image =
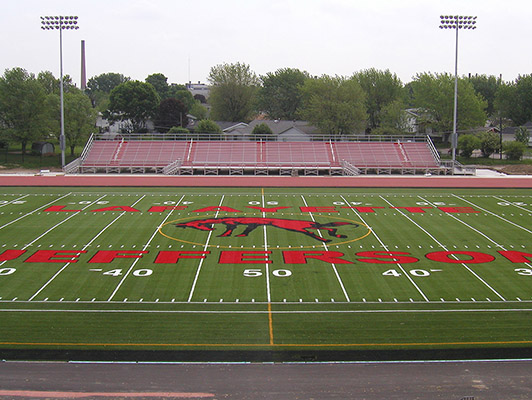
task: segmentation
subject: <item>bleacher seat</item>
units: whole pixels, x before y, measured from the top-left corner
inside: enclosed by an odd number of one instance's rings
[[[439,163],[426,142],[401,142],[397,141],[367,142],[333,142],[329,141],[301,142],[210,141],[204,140],[189,141],[181,140],[123,140],[94,140],[81,163],[81,171],[92,172],[103,169],[107,172],[118,172],[122,171],[141,172],[151,171],[161,172],[161,168],[177,162],[189,169],[189,173],[196,168],[225,169],[238,168],[242,169],[267,168],[271,169],[290,168],[339,169],[342,161],[365,172],[385,170],[413,171],[424,169],[438,169]]]

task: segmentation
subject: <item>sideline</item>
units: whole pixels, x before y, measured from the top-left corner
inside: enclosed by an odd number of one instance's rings
[[[0,186],[58,186],[69,187],[90,186],[149,187],[322,187],[326,188],[335,187],[382,187],[405,188],[415,187],[420,188],[532,188],[532,176],[517,175],[497,177],[459,176],[406,176],[402,175],[394,176],[370,175],[353,177],[349,176],[300,176],[296,177],[278,176],[171,176],[153,174],[133,175],[85,175],[76,175],[38,176],[30,175],[0,175]]]

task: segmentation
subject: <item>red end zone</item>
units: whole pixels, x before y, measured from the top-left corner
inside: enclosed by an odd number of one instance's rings
[[[0,186],[67,186],[74,187],[78,186],[123,187],[325,187],[387,187],[406,188],[410,187],[429,188],[532,188],[532,177],[513,176],[509,177],[436,176],[368,176],[346,177],[319,177],[241,176],[177,176],[155,175],[49,175],[2,175],[0,179]]]

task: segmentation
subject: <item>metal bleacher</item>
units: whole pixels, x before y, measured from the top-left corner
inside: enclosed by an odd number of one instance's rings
[[[429,137],[399,138],[392,137],[386,138],[380,136],[378,141],[351,137],[347,140],[338,141],[322,138],[304,142],[251,141],[213,140],[204,137],[186,138],[179,136],[152,135],[148,136],[139,134],[110,139],[100,135],[91,136],[81,157],[65,167],[65,173],[130,173],[195,174],[210,174],[241,175],[245,174],[266,175],[330,175],[383,174],[450,173],[449,169],[440,163],[439,156]]]

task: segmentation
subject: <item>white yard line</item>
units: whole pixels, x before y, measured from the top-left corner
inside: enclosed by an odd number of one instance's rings
[[[38,295],[58,276],[72,263],[67,262],[64,266],[51,277],[40,289],[29,298],[29,301],[31,301]],[[112,225],[122,217],[127,211],[124,211],[114,219],[97,234],[83,247],[81,251],[83,251],[89,246],[104,232]],[[146,196],[144,195],[131,206],[134,206]],[[93,204],[101,199],[99,199],[92,203]]]
[[[430,301],[421,289],[415,282],[412,277],[408,274],[400,263],[396,263],[397,267],[401,270],[403,274],[410,282],[426,302]],[[370,228],[371,232],[386,251],[389,251],[389,249],[380,238],[374,230],[373,228]],[[368,223],[367,223],[355,208],[351,210],[356,214],[359,219],[361,219],[364,224],[369,227]],[[341,196],[340,196],[347,206],[349,203],[342,194]]]
[[[334,263],[330,263],[338,282],[345,297],[347,302],[351,301],[349,296],[346,290],[342,280]],[[302,194],[301,197],[306,207],[308,207],[305,197]],[[311,212],[309,212],[309,214],[313,222],[315,222],[315,218]],[[326,251],[329,251],[328,247],[326,243],[322,243]],[[323,237],[320,230],[318,230],[319,237]]]
[[[402,211],[399,209],[394,209],[398,212],[404,217],[408,219],[412,223],[421,230],[433,240],[437,244],[446,251],[449,251],[447,247],[441,243],[431,234],[428,231],[418,224]],[[507,300],[500,294],[490,285],[481,277],[476,273],[465,263],[460,264],[467,270],[488,288],[497,296],[502,300],[505,301]],[[379,197],[382,199],[392,207],[393,207],[393,204],[383,197],[381,196]],[[454,258],[458,260],[457,256]]]
[[[107,301],[111,301],[122,285],[133,269],[136,265],[140,258],[135,258],[132,264],[128,270],[124,275],[110,296]],[[145,251],[159,230],[161,226],[165,223],[172,214],[174,210],[173,208],[167,215],[164,219],[157,227],[150,238],[143,247],[142,251]],[[181,203],[185,196],[184,194],[176,204],[177,207]]]
[[[37,212],[46,207],[48,207],[54,203],[72,194],[72,192],[70,192],[65,195],[62,196],[57,199],[38,208],[33,211],[22,216],[1,226],[0,225],[0,229],[2,229],[26,217],[31,215],[36,212]]]
[[[10,201],[6,203],[0,205],[0,207],[2,207],[12,204],[17,201],[19,201],[24,198],[30,195],[28,194],[25,195],[16,199]]]
[[[464,225],[470,229],[474,231],[496,246],[502,248],[500,249],[506,250],[503,246],[482,232],[456,217],[456,216],[450,213],[445,213],[445,215],[452,218],[456,221]],[[433,203],[426,199],[421,196],[417,197],[429,204],[436,209],[438,207],[433,204]]]
[[[487,240],[494,244],[497,247],[507,252],[507,248],[497,242],[482,232],[456,217],[456,216],[450,213],[446,213],[444,214],[448,216],[459,222],[477,233],[482,236]],[[436,206],[428,200],[420,196],[417,197],[419,198],[426,202],[435,208],[436,208]],[[526,265],[530,267],[532,267],[532,263],[523,263]]]
[[[190,302],[194,294],[195,289],[199,275],[201,271],[203,263],[205,259],[201,258],[194,279],[189,295],[188,300],[186,301]],[[207,238],[206,242],[204,246],[204,252],[207,251],[212,234],[213,231],[210,231]],[[225,197],[223,194],[219,203],[218,207],[221,207]],[[217,211],[215,215],[215,219],[219,214],[219,211]]]
[[[452,217],[452,218],[468,227],[470,229],[476,232],[485,238],[496,246],[505,251],[507,251],[507,248],[500,244],[495,241],[482,232],[471,226],[450,213],[446,213],[447,216]],[[419,198],[435,207],[436,208],[431,202],[426,199],[425,199],[420,196],[418,196]],[[491,196],[493,197],[500,200],[507,202],[508,201],[503,199],[496,197],[498,196]],[[520,208],[528,212],[530,212],[530,211],[522,208],[517,205],[514,205],[515,207]],[[532,263],[523,263],[529,267],[532,267]]]
[[[504,308],[488,309],[477,309],[397,309],[387,310],[383,309],[365,310],[274,310],[270,311],[264,310],[172,310],[144,310],[104,309],[10,309],[0,309],[0,312],[52,313],[106,313],[161,314],[363,314],[384,313],[388,314],[407,313],[465,313],[508,312],[524,312],[531,313],[532,309],[508,309]]]
[[[50,228],[46,231],[30,242],[26,244],[22,247],[22,250],[25,250],[50,232],[56,228],[69,220],[80,213],[82,211],[89,207],[98,201],[104,198],[105,196],[98,198],[95,202],[94,202],[86,206],[80,211],[73,212],[73,213],[66,218]],[[0,262],[0,266],[1,266],[8,261],[2,261],[4,262]]]
[[[471,205],[484,212],[494,216],[504,221],[505,222],[525,231],[528,233],[532,234],[532,231],[505,218],[480,206],[461,197],[454,194],[451,195]]]
[[[266,279],[267,301],[269,304],[271,301],[271,293],[270,278],[269,263],[265,262]],[[266,225],[263,225],[264,247],[265,252],[269,251],[268,250],[268,246],[267,235]],[[262,189],[262,208],[265,208],[265,201],[264,192]],[[266,214],[263,210],[262,215],[263,218],[267,217],[266,216]]]
[[[503,202],[508,203],[512,206],[524,211],[528,213],[531,213],[532,211],[521,206],[522,205],[515,204],[515,202],[510,201],[497,196],[491,196],[494,198]]]

